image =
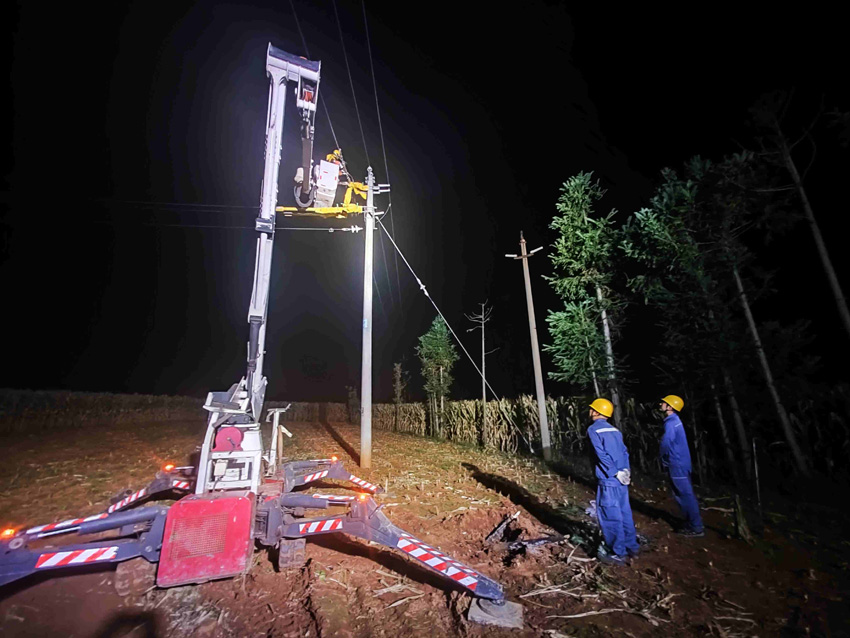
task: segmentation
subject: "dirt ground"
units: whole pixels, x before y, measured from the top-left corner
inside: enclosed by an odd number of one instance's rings
[[[701,492],[707,535],[699,540],[674,535],[674,505],[663,487],[636,476],[630,493],[644,552],[630,567],[607,567],[593,559],[597,534],[594,519],[586,513],[596,487],[569,463],[546,466],[534,459],[508,457],[470,447],[378,431],[373,433],[372,470],[358,469],[359,427],[343,424],[287,424],[295,438],[286,441],[287,459],[327,458],[336,452],[351,472],[388,490],[376,498],[393,523],[503,584],[509,600],[524,605],[524,630],[475,625],[465,618],[470,598],[404,554],[340,535],[317,537],[308,542],[306,567],[276,573],[265,551],[256,551],[252,569],[241,578],[119,596],[113,586],[114,566],[31,577],[0,589],[0,633],[5,636],[49,636],[117,638],[260,636],[301,638],[339,636],[344,638],[443,636],[473,637],[650,636],[850,636],[848,559],[850,544],[841,534],[849,521],[836,511],[814,504],[765,499],[764,525],[754,526],[751,544],[737,538],[732,498]],[[6,460],[0,467],[0,525],[31,526],[104,511],[115,492],[144,486],[165,461],[184,462],[202,439],[204,424],[199,422],[133,424],[107,423],[72,432],[3,438]],[[500,543],[485,543],[485,538],[505,517],[520,512]],[[551,536],[563,536],[563,540],[511,551],[509,542]],[[324,492],[352,493],[351,487],[332,481],[311,485]]]

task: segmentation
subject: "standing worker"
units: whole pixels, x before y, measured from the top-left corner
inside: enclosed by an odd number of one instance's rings
[[[666,416],[664,423],[664,432],[660,444],[660,459],[663,467],[668,471],[672,493],[685,519],[685,523],[676,533],[690,537],[704,537],[704,528],[699,511],[699,506],[695,496],[691,482],[691,459],[686,434],[681,420],[677,413],[683,409],[684,401],[677,395],[668,395],[661,400],[660,409]]]
[[[596,398],[590,405],[590,417],[593,421],[587,432],[596,454],[597,460],[595,471],[598,480],[597,495],[597,519],[603,535],[605,547],[599,547],[598,558],[605,563],[615,565],[626,565],[626,557],[636,557],[639,553],[639,546],[629,501],[630,468],[628,450],[624,444],[621,432],[606,421],[613,415],[613,405],[608,399]]]

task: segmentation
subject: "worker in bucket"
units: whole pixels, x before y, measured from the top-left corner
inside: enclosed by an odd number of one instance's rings
[[[676,533],[690,537],[704,537],[704,528],[699,511],[699,506],[694,493],[691,481],[691,459],[684,427],[678,413],[684,408],[684,402],[679,396],[670,394],[664,397],[659,404],[660,409],[665,416],[664,431],[660,444],[660,462],[669,475],[672,494],[684,517],[684,523]]]
[[[596,455],[595,472],[598,480],[597,493],[597,517],[604,540],[604,545],[600,546],[598,553],[599,560],[607,564],[625,566],[629,557],[635,558],[639,553],[639,548],[629,500],[630,469],[629,456],[621,432],[607,421],[613,414],[613,404],[605,398],[596,398],[589,406],[590,410],[589,415],[593,422],[588,428],[587,433]]]

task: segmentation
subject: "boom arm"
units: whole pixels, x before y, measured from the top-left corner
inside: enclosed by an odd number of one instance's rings
[[[270,94],[266,130],[265,164],[261,200],[260,215],[256,221],[256,228],[260,233],[257,243],[253,288],[248,316],[249,334],[246,385],[253,421],[259,421],[267,382],[263,374],[265,334],[273,242],[275,209],[277,202],[278,180],[282,141],[286,87],[288,81],[297,82],[297,105],[302,111],[302,129],[306,125],[312,153],[312,124],[315,114],[321,62],[310,61],[285,52],[269,44],[266,69],[270,79]],[[308,189],[310,179],[304,179]]]

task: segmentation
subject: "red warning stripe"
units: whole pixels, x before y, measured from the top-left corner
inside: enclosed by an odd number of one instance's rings
[[[83,518],[71,519],[65,521],[49,524],[39,526],[28,529],[25,533],[28,534],[32,534],[50,531],[67,527],[77,526],[82,523],[101,519],[107,517],[107,513],[105,513]]]
[[[116,503],[112,505],[107,509],[107,513],[112,513],[141,498],[147,494],[147,488],[143,488],[136,492]]]
[[[398,540],[397,547],[436,570],[458,582],[474,592],[477,586],[477,578],[480,574],[413,537],[403,533]]]
[[[104,560],[108,560],[114,558],[118,549],[117,545],[112,547],[108,547],[69,551],[47,553],[40,555],[35,566],[36,568],[64,566],[74,564],[80,564]]]
[[[324,477],[328,475],[328,470],[315,473],[304,476],[304,483],[310,482]]]
[[[315,521],[308,523],[299,524],[299,532],[303,534],[328,531],[333,531],[342,528],[343,519],[328,519],[330,520]]]
[[[352,474],[349,479],[352,482],[369,490],[374,492],[379,488],[377,486],[357,477]]]

